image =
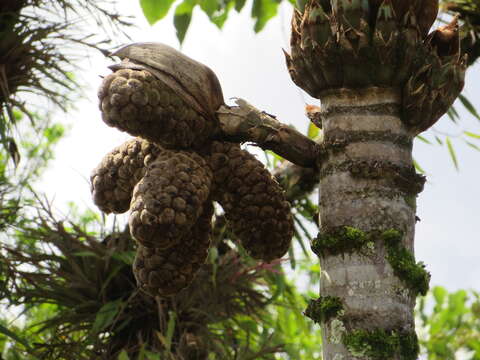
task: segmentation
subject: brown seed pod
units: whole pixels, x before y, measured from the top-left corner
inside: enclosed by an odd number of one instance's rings
[[[212,202],[208,199],[205,203],[202,213],[195,224],[181,239],[176,245],[166,250],[162,250],[158,248],[148,248],[141,245],[138,246],[137,253],[133,266],[133,271],[138,284],[141,289],[153,296],[169,296],[177,293],[190,284],[200,267],[205,261],[207,256],[210,243],[211,227],[211,219],[213,212]]]
[[[225,216],[231,224],[234,232],[251,256],[255,258],[267,261],[282,257],[288,250],[293,233],[293,221],[290,210],[290,205],[286,200],[282,189],[259,160],[236,144],[220,142],[213,142],[209,163],[213,170],[214,182],[213,198],[221,204],[225,212]]]
[[[130,208],[131,212],[129,222],[131,234],[141,245],[154,248],[165,249],[176,245],[195,223],[202,210],[203,206],[209,195],[212,176],[211,172],[204,159],[197,154],[181,151],[176,152],[165,150],[153,161],[149,165],[144,176],[137,184],[134,189]]]
[[[105,77],[98,93],[102,118],[107,125],[115,127],[134,136],[139,136],[150,141],[168,148],[185,149],[194,147],[201,144],[210,138],[216,125],[213,121],[202,116],[190,106],[175,92],[168,86],[149,72],[144,70],[122,69]]]
[[[157,155],[163,151],[162,149],[145,140],[137,138],[128,141],[114,149],[103,158],[101,162],[94,170],[91,175],[91,190],[94,202],[104,213],[123,213],[129,209],[133,188],[145,173],[146,165],[154,159]]]

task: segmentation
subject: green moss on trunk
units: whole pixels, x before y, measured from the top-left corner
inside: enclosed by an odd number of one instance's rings
[[[409,288],[417,294],[426,295],[429,288],[430,274],[425,269],[425,265],[421,262],[416,262],[413,254],[402,245],[401,240],[403,235],[399,231],[391,229],[382,233],[382,238],[386,245],[387,253],[386,257],[393,269],[396,276],[403,280],[408,284]]]
[[[370,240],[370,236],[366,233],[353,227],[343,226],[344,227],[337,228],[325,233],[319,233],[317,237],[313,240],[312,247],[312,251],[319,256],[334,255],[345,253],[351,253],[362,248]]]
[[[304,315],[310,318],[315,322],[320,324],[328,321],[339,314],[343,309],[343,305],[341,299],[337,297],[327,296],[321,296],[315,300],[314,299],[310,300]]]
[[[410,332],[403,332],[394,330],[390,331],[376,329],[371,331],[365,330],[355,330],[344,335],[343,340],[344,344],[353,356],[362,357],[367,357],[374,360],[389,359],[393,358],[398,354],[401,360],[416,360],[418,356],[419,350],[418,340],[414,331]]]
[[[429,287],[430,275],[425,269],[425,265],[421,262],[416,262],[413,253],[404,247],[401,241],[403,237],[403,232],[394,229],[390,229],[385,231],[375,230],[368,232],[346,226],[325,233],[319,234],[312,244],[312,250],[319,256],[331,256],[358,251],[367,254],[371,252],[371,248],[367,248],[369,243],[373,243],[379,239],[384,241],[387,251],[386,258],[392,267],[396,276],[406,283],[409,289],[416,294],[426,295]]]

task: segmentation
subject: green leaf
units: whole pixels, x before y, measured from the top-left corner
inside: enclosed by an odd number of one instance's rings
[[[118,360],[130,360],[128,355],[126,351],[124,350],[122,350],[119,355],[118,358]]]
[[[414,160],[413,159],[413,164],[415,168],[419,173],[426,174],[425,170]]]
[[[76,256],[83,257],[99,257],[99,255],[91,251],[79,251],[72,253]]]
[[[416,138],[423,142],[427,144],[432,145],[432,144],[429,140],[424,137],[420,135],[416,135],[418,136]]]
[[[233,1],[229,1],[223,8],[213,14],[210,19],[219,29],[223,29],[222,28],[228,17],[228,15],[230,11],[233,7],[234,3]]]
[[[135,255],[135,251],[124,251],[120,252],[115,252],[112,256],[112,258],[117,259],[115,260],[121,261],[128,265],[132,265],[134,261]]]
[[[218,5],[217,0],[201,0],[199,1],[200,7],[209,17],[211,19],[213,14],[218,10]]]
[[[449,295],[449,317],[453,317],[454,316],[459,317],[467,313],[469,309],[466,306],[467,296],[467,292],[464,290],[459,290],[459,291]],[[454,322],[458,322],[458,320],[454,318]]]
[[[180,43],[183,43],[189,26],[191,21],[192,15],[193,10],[196,4],[194,0],[185,0],[176,7],[174,17],[174,25],[176,29],[178,39]]]
[[[458,112],[456,110],[452,105],[447,111],[447,114],[449,118],[450,118],[452,122],[457,123],[457,121],[459,118]]]
[[[446,142],[449,153],[452,160],[456,169],[458,170],[459,169],[458,164],[458,162],[454,148],[449,137],[446,137]]]
[[[148,360],[161,360],[160,355],[161,354],[151,352],[149,351],[145,351],[146,357],[147,355]]]
[[[136,360],[145,360],[146,356],[146,352],[145,348],[146,344],[144,342],[141,346],[140,351]]]
[[[273,161],[272,168],[275,168],[277,164],[277,163],[281,162],[280,163],[284,161],[285,159],[279,155],[272,151],[268,150],[266,150],[265,153],[273,158]],[[267,161],[270,161],[268,158]]]
[[[435,139],[439,145],[443,145],[443,141],[437,136],[435,136]]]
[[[476,139],[480,139],[480,135],[479,134],[471,133],[473,132],[464,131],[464,134],[468,136]]]
[[[53,124],[55,125],[49,127],[44,130],[44,135],[48,141],[49,144],[53,144],[57,142],[62,138],[65,133],[65,127],[59,124]]]
[[[218,249],[215,247],[213,246],[209,248],[208,252],[207,263],[214,264],[216,263],[219,256]]]
[[[255,321],[248,319],[244,320],[242,320],[238,322],[239,327],[246,331],[248,333],[258,334],[258,326],[261,324],[259,324]]]
[[[464,95],[460,94],[459,97],[459,99],[462,103],[465,108],[478,120],[480,120],[480,116],[473,105]]]
[[[15,123],[23,119],[24,117],[24,113],[20,111],[17,109],[13,109],[13,115]]]
[[[320,130],[317,126],[312,123],[310,123],[308,129],[308,137],[312,139],[315,139],[318,135]]]
[[[23,345],[26,349],[31,350],[31,349],[27,341],[23,339],[16,334],[12,331],[0,324],[0,333],[5,335],[10,338]]]
[[[7,148],[9,154],[11,159],[13,160],[15,168],[17,167],[20,161],[21,157],[17,144],[13,138],[9,137],[7,140],[8,145]]]
[[[445,288],[440,286],[435,286],[432,292],[435,300],[437,304],[441,307],[443,304],[448,294],[448,292]]]
[[[240,12],[243,8],[246,2],[246,0],[235,0],[235,10],[238,12]]]
[[[152,25],[166,16],[170,8],[175,1],[176,0],[140,0],[140,4],[145,17],[151,26]]]
[[[466,144],[474,149],[478,151],[480,151],[480,147],[479,146],[468,141],[466,141]]]
[[[254,26],[254,31],[257,33],[261,31],[265,26],[270,19],[276,16],[278,7],[279,1],[275,0],[254,0],[252,8],[252,12],[251,14],[252,18],[256,19],[256,22]]]
[[[292,270],[295,270],[296,266],[296,261],[295,252],[293,246],[291,246],[288,251],[289,256],[288,256],[290,264]]]
[[[103,330],[112,323],[115,317],[121,309],[123,302],[119,299],[114,301],[104,304],[97,313],[95,320],[92,327],[93,332],[97,333]]]
[[[166,340],[167,342],[166,347],[167,351],[170,351],[171,346],[175,328],[176,318],[176,313],[173,311],[169,311],[169,320],[167,326]]]

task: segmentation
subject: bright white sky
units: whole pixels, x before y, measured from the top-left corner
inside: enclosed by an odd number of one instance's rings
[[[416,248],[417,259],[426,262],[428,270],[432,272],[432,285],[442,285],[451,290],[462,288],[480,289],[480,238],[478,228],[480,224],[480,202],[479,169],[480,153],[453,139],[460,163],[460,171],[456,172],[445,148],[416,142],[414,152],[415,158],[428,173],[428,182],[424,191],[418,198],[418,216],[422,219],[417,225]],[[210,66],[220,79],[226,100],[232,97],[242,97],[261,109],[278,116],[281,121],[293,124],[303,132],[309,123],[304,115],[304,102],[315,103],[299,91],[290,79],[285,64],[281,48],[288,48],[289,26],[291,10],[289,6],[282,7],[280,16],[271,21],[263,32],[257,35],[253,33],[253,22],[249,17],[248,6],[240,15],[233,11],[222,32],[211,24],[203,13],[197,10],[182,49],[187,55]],[[64,138],[54,151],[56,156],[37,190],[45,192],[60,211],[65,211],[67,202],[73,201],[83,208],[95,208],[91,200],[88,179],[91,171],[106,153],[126,140],[129,136],[105,125],[101,120],[96,97],[96,91],[101,81],[99,75],[108,74],[109,60],[95,53],[83,64],[84,72],[76,74],[92,86],[87,90],[87,98],[79,103],[77,110],[68,114],[58,114],[57,120],[70,125],[69,135]],[[138,28],[128,32],[134,42],[153,41],[162,42],[178,48],[171,16],[151,28],[144,19],[137,1],[122,2],[120,13],[133,15]],[[446,117],[435,128],[456,135],[464,129],[480,134],[480,123],[459,106],[463,129],[454,127]],[[467,72],[466,95],[480,110],[480,66]]]

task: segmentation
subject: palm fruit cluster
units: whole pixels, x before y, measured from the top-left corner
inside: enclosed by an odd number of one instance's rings
[[[223,104],[223,94],[217,78],[211,69],[189,58],[167,45],[156,43],[141,43],[123,47],[112,55],[123,58],[122,63],[110,66],[115,72],[104,79],[98,93],[102,118],[107,125],[115,127],[134,136],[139,136],[163,147],[175,149],[199,148],[218,131],[218,124],[215,113],[219,106]]]
[[[463,87],[466,64],[465,58],[460,55],[458,28],[455,18],[449,26],[443,26],[428,35],[429,30],[436,18],[438,11],[438,0],[341,0],[337,1],[323,0],[308,0],[303,9],[295,10],[292,22],[291,54],[285,54],[290,74],[294,82],[315,98],[320,98],[322,94],[330,90],[342,88],[388,87],[398,88],[402,95],[402,118],[414,135],[432,126],[453,102]]]
[[[214,141],[212,148],[209,162],[214,174],[214,189],[212,197],[219,202],[225,211],[226,218],[231,223],[233,231],[252,257],[269,261],[282,256],[288,250],[292,234],[292,218],[290,210],[290,204],[286,201],[282,191],[263,164],[251,154],[242,150],[238,144]]]
[[[91,175],[91,190],[94,202],[104,213],[121,213],[125,212],[129,209],[132,196],[132,192],[136,184],[142,179],[145,174],[146,166],[162,152],[161,148],[156,146],[149,142],[140,138],[135,138],[114,149],[104,157],[99,165],[94,170]]]
[[[183,151],[178,152],[165,150],[148,166],[144,176],[136,185],[133,191],[133,196],[130,207],[129,223],[132,234],[141,245],[152,248],[167,249],[182,242],[182,238],[192,227],[196,222],[209,195],[212,177],[211,172],[204,159],[196,154]],[[162,234],[162,238],[158,238],[158,234]]]
[[[152,142],[168,148],[181,148],[186,149],[204,142],[213,132],[213,124],[187,105],[180,97],[175,95],[174,91],[146,70],[121,69],[107,76],[104,80],[99,91],[99,96],[103,119],[106,124],[127,132],[134,136],[140,136]],[[149,128],[148,132],[143,130]]]
[[[123,58],[121,63],[111,67],[114,73],[105,77],[98,93],[103,120],[110,125],[137,137],[112,150],[93,172],[91,179],[94,202],[105,212],[121,213],[130,210],[129,225],[131,233],[137,243],[137,253],[133,268],[139,287],[153,296],[167,296],[175,294],[190,283],[206,258],[210,242],[213,201],[220,203],[236,237],[254,258],[269,261],[282,256],[287,252],[293,233],[293,220],[288,203],[281,188],[260,161],[236,144],[216,140],[219,128],[215,112],[223,102],[223,96],[216,75],[207,67],[162,44],[142,43],[127,46],[114,54]]]
[[[213,207],[211,202],[207,202],[204,206],[202,212],[193,227],[179,238],[177,244],[169,248],[165,249],[157,247],[146,247],[142,245],[138,245],[136,257],[133,266],[133,271],[138,283],[144,291],[148,293],[163,296],[174,295],[190,284],[199,268],[205,261],[207,256],[210,243],[211,227],[211,218],[213,214]]]

